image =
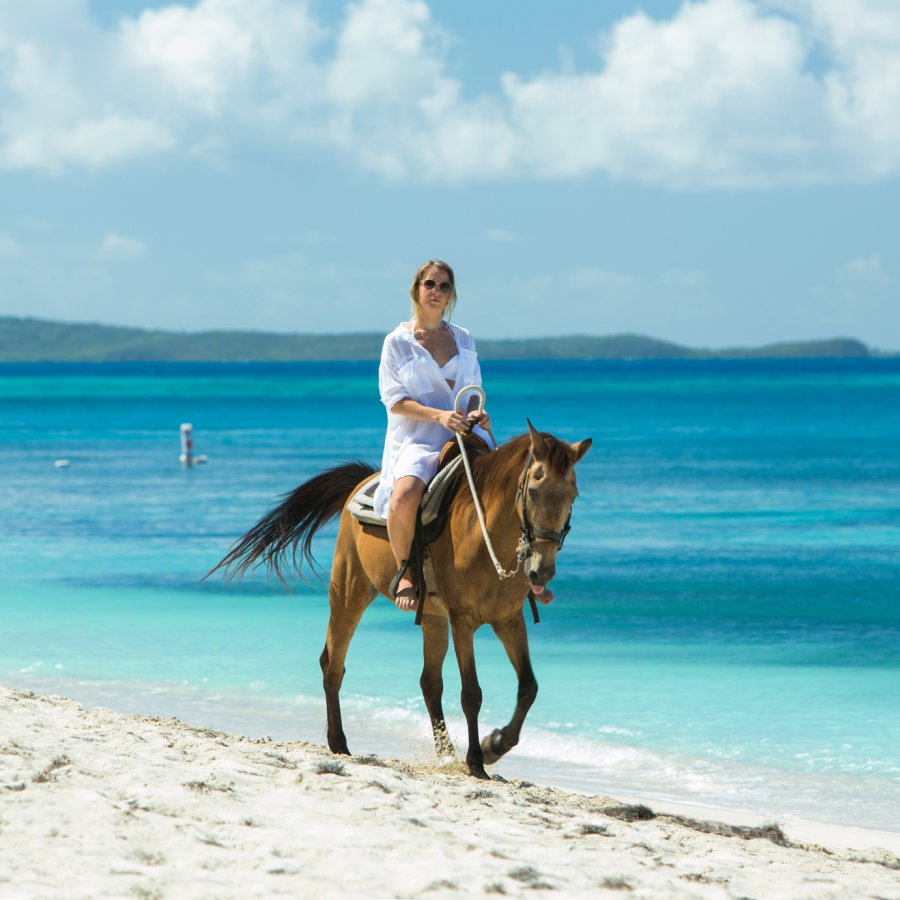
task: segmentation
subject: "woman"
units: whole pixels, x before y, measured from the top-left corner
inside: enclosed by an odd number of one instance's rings
[[[390,586],[394,601],[402,611],[415,610],[419,602],[415,586],[407,571],[417,513],[426,486],[436,474],[440,449],[456,433],[467,433],[475,424],[486,430],[492,426],[487,411],[473,412],[479,398],[472,396],[468,411],[453,408],[456,392],[464,386],[481,384],[481,375],[473,340],[467,330],[446,322],[456,302],[454,270],[442,260],[429,260],[418,269],[411,285],[412,319],[397,326],[384,340],[379,373],[380,396],[389,414],[380,481],[373,500],[376,514],[387,519],[388,538],[399,569]]]

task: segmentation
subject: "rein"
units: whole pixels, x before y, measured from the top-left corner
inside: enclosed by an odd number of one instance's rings
[[[531,554],[534,542],[543,540],[555,543],[561,548],[570,529],[571,509],[568,518],[561,531],[556,531],[534,528],[528,517],[526,495],[529,473],[534,457],[530,452],[518,484],[516,499],[516,505],[520,520],[521,534],[516,549],[516,565],[514,570],[506,570],[499,561],[494,550],[487,528],[483,510],[475,486],[467,451],[461,434],[457,433],[456,436],[477,515],[488,551],[500,580],[504,580],[515,576],[526,558]],[[484,408],[485,393],[480,386],[471,385],[463,388],[456,395],[455,408],[459,408],[459,401],[465,392],[476,392],[480,400],[479,412]],[[496,450],[497,442],[492,432],[490,434]]]
[[[477,515],[489,554],[500,579],[504,580],[515,576],[518,572],[522,563],[531,552],[531,544],[526,542],[524,530],[517,546],[516,561],[516,567],[512,570],[506,570],[499,561],[494,550],[487,528],[483,509],[476,490],[467,451],[461,434],[457,432],[456,436]],[[485,398],[485,393],[480,386],[471,385],[461,388],[457,393],[454,406],[459,409],[459,401],[464,393],[472,391],[478,394],[480,402],[478,412],[484,408]],[[497,444],[496,439],[491,435],[496,450]]]

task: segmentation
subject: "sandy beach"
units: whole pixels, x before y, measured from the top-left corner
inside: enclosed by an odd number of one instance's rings
[[[788,826],[738,826],[661,812],[604,796],[585,796],[524,782],[474,781],[458,762],[439,766],[360,756],[337,758],[318,745],[245,738],[187,725],[177,720],[124,715],[104,709],[86,710],[71,700],[0,688],[4,727],[0,748],[0,897],[329,897],[576,896],[816,898],[861,897],[900,898],[900,861],[886,833],[882,847],[851,848],[877,841],[832,828],[821,831],[828,848],[810,843],[810,825],[801,842]]]

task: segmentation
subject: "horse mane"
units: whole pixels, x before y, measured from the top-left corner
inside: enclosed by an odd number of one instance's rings
[[[526,433],[510,439],[493,452],[486,453],[472,458],[471,467],[477,492],[483,503],[503,500],[511,485],[517,485],[531,448],[530,434]],[[553,472],[560,475],[571,469],[575,461],[575,454],[569,444],[546,432],[539,432],[549,449],[545,465]],[[471,492],[466,488],[457,493],[458,502],[462,504],[473,504]]]

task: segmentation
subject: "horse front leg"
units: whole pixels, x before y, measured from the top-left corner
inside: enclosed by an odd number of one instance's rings
[[[518,686],[516,707],[509,723],[501,729],[496,729],[481,742],[481,747],[485,765],[492,765],[519,742],[522,725],[537,695],[538,686],[531,666],[528,645],[527,631],[524,614],[520,613],[512,619],[502,623],[493,625],[493,629],[503,645],[518,677]]]
[[[428,710],[434,735],[435,751],[438,757],[454,755],[455,751],[447,730],[442,705],[443,684],[442,671],[443,663],[449,646],[448,621],[445,617],[422,614],[423,651],[424,663],[420,683],[425,703]]]
[[[475,628],[468,623],[460,620],[451,620],[454,647],[459,667],[462,687],[461,694],[461,704],[468,728],[468,746],[466,760],[470,775],[483,779],[489,778],[484,769],[484,758],[478,735],[478,716],[482,703],[482,692],[478,681],[475,663],[473,639]]]

